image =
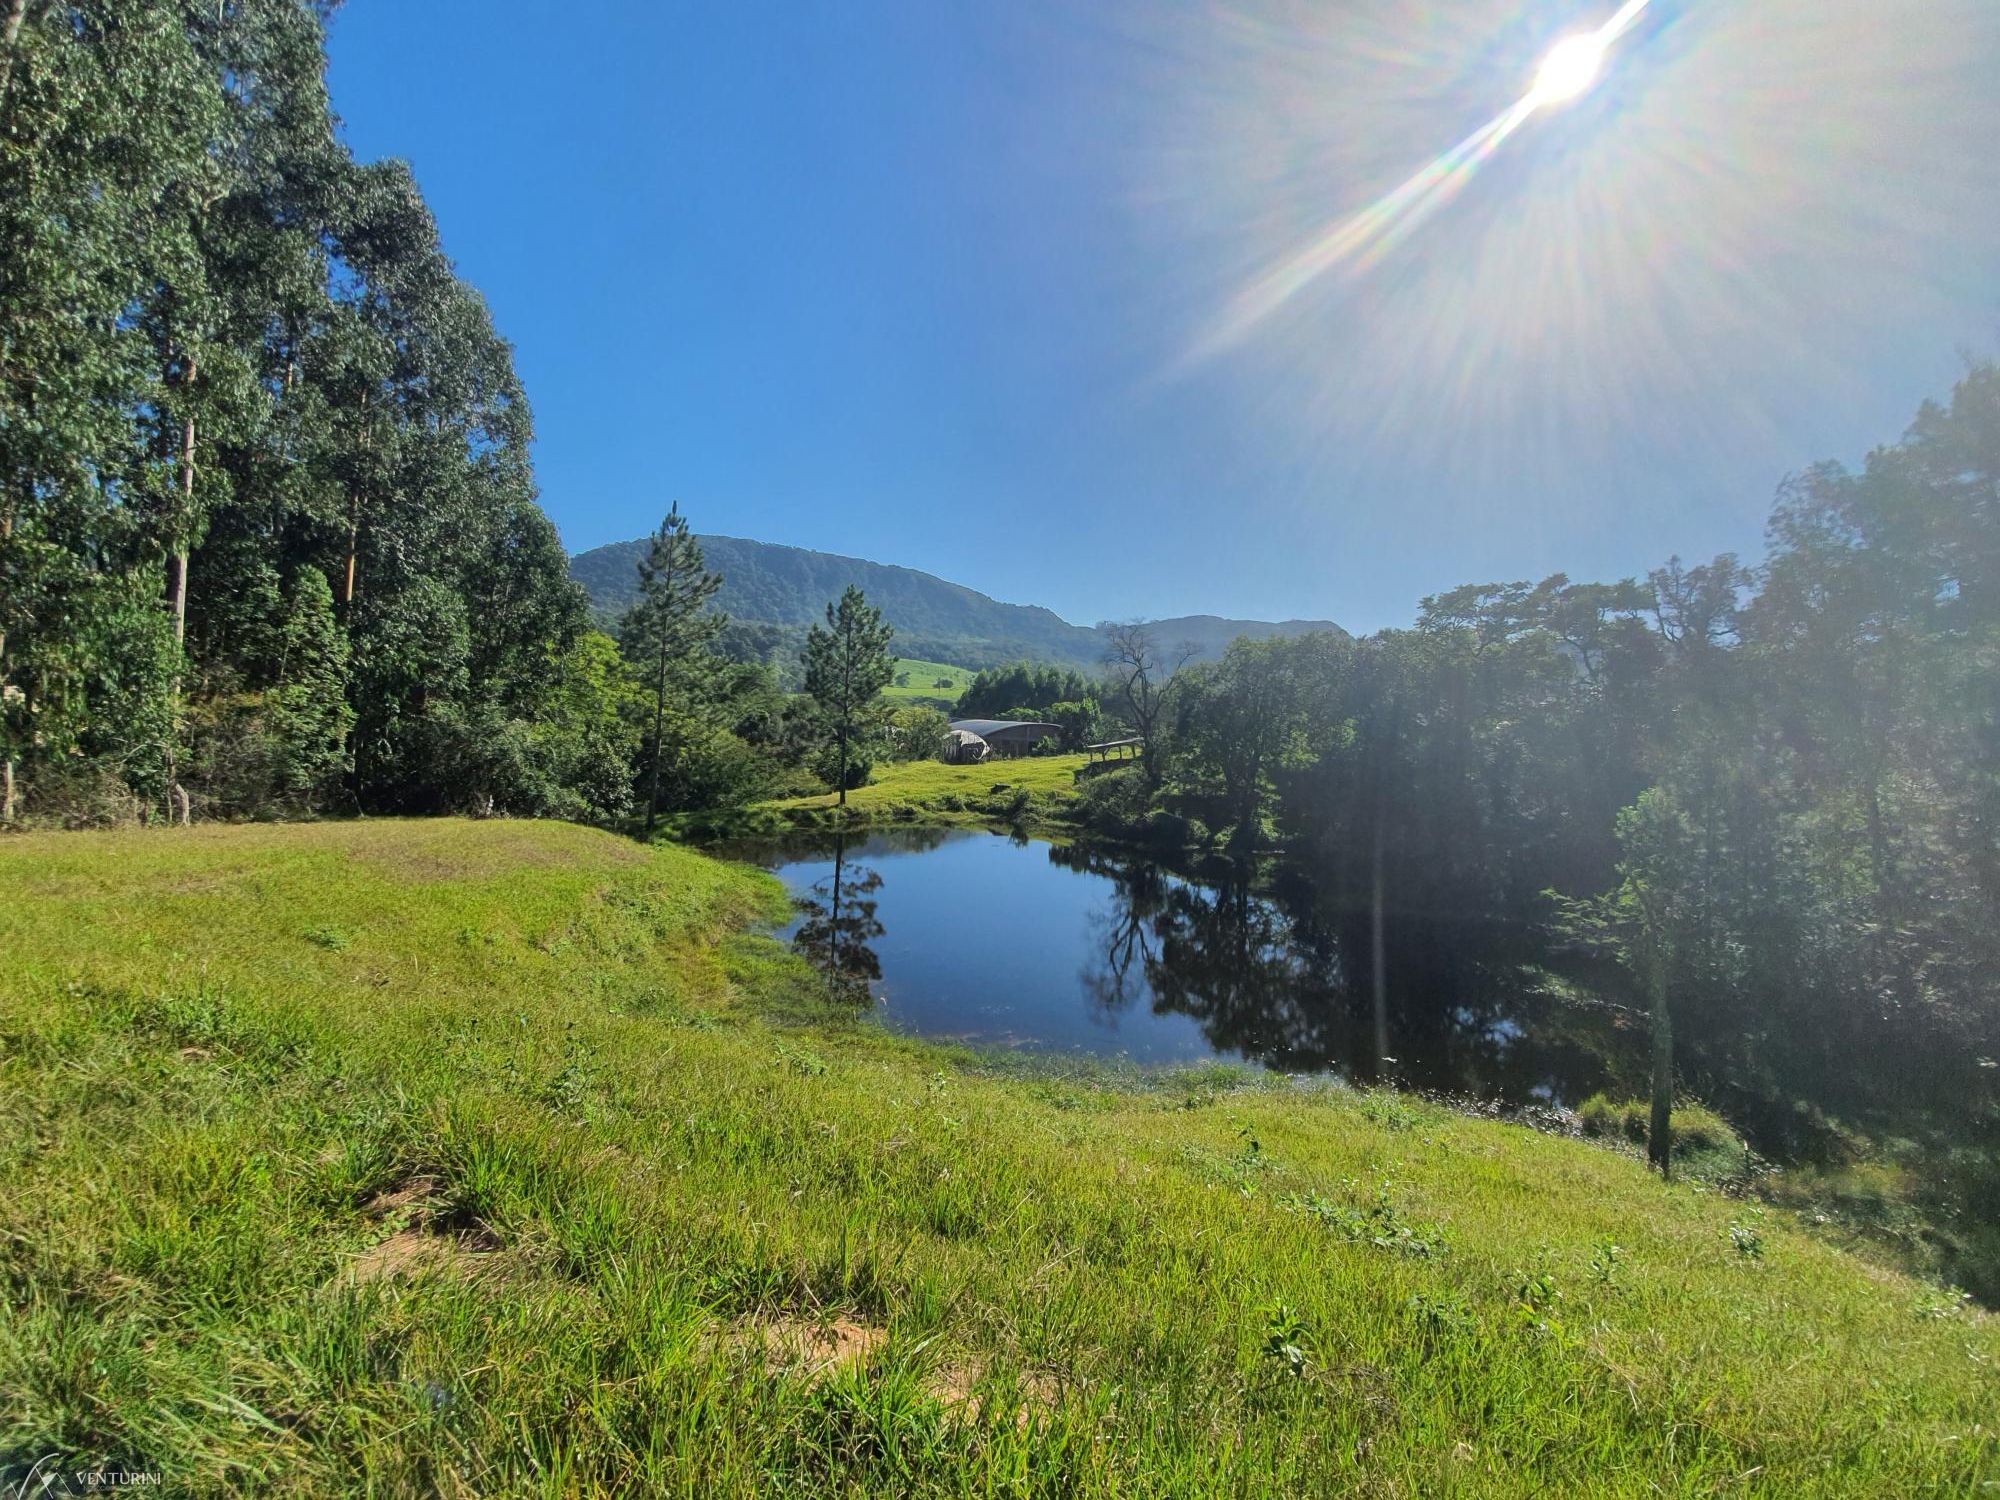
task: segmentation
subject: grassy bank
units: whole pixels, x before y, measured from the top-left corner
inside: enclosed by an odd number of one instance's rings
[[[1076,774],[1090,759],[1081,753],[994,760],[979,765],[950,765],[931,759],[877,765],[868,785],[850,790],[844,807],[833,793],[769,801],[746,810],[737,821],[743,828],[825,827],[886,822],[918,823],[935,826],[1005,824],[1038,827],[1057,821],[1076,796]]]
[[[377,823],[0,839],[0,1268],[0,1452],[150,1470],[184,1491],[771,1494],[1971,1495],[2000,1476],[1993,1429],[2000,1328],[1939,1292],[1824,1246],[1779,1213],[1652,1179],[1628,1157],[1406,1100],[1210,1071],[1153,1076],[986,1064],[823,1012],[791,959],[741,928],[777,902],[767,877],[557,824]]]

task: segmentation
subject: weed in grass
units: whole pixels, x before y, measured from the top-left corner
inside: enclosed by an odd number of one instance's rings
[[[1261,1142],[1239,1130],[1238,1135],[1245,1143],[1234,1152],[1224,1156],[1192,1142],[1180,1148],[1180,1158],[1214,1183],[1232,1188],[1247,1198],[1258,1193],[1258,1177],[1279,1170],[1277,1163],[1262,1151]]]
[[[1419,1292],[1409,1298],[1407,1308],[1421,1336],[1432,1342],[1446,1342],[1470,1338],[1479,1330],[1477,1318],[1462,1295],[1452,1292],[1431,1294]]]
[[[1407,1097],[1385,1090],[1372,1090],[1363,1094],[1357,1106],[1363,1117],[1387,1129],[1398,1131],[1412,1130],[1425,1122],[1425,1114],[1422,1108]]]
[[[1508,1281],[1514,1299],[1516,1323],[1531,1334],[1561,1337],[1563,1327],[1553,1312],[1563,1297],[1553,1273],[1544,1267],[1533,1271],[1513,1270]]]
[[[563,1061],[532,1093],[533,1098],[559,1114],[579,1118],[585,1116],[599,1094],[590,1051],[585,1045],[572,1039],[566,1043]]]
[[[330,926],[317,926],[306,930],[303,935],[308,942],[324,950],[336,952],[346,950],[350,945],[350,938],[341,928]]]
[[[1728,1239],[1739,1256],[1751,1260],[1761,1260],[1764,1253],[1764,1238],[1759,1228],[1751,1223],[1739,1220],[1730,1223],[1727,1229]]]
[[[1296,1310],[1282,1301],[1271,1303],[1265,1310],[1265,1333],[1262,1349],[1264,1357],[1279,1364],[1293,1377],[1302,1377],[1307,1373],[1308,1360],[1305,1351],[1309,1336],[1304,1321]]]
[[[1373,1197],[1365,1203],[1356,1201],[1357,1184],[1350,1179],[1342,1185],[1348,1201],[1332,1200],[1316,1192],[1287,1195],[1280,1205],[1310,1218],[1348,1242],[1367,1244],[1413,1258],[1432,1259],[1446,1255],[1450,1244],[1441,1226],[1405,1221],[1393,1203],[1389,1182],[1379,1183]]]
[[[1916,1317],[1931,1320],[1955,1319],[1968,1315],[1973,1310],[1973,1300],[1970,1293],[1954,1288],[1946,1288],[1940,1291],[1926,1294],[1918,1299],[1913,1308]]]
[[[809,1048],[780,1042],[773,1050],[773,1055],[792,1072],[804,1077],[817,1077],[826,1074],[828,1065],[824,1058]]]
[[[1610,1235],[1600,1236],[1593,1247],[1590,1264],[1593,1277],[1600,1285],[1611,1286],[1616,1285],[1618,1268],[1624,1249]]]

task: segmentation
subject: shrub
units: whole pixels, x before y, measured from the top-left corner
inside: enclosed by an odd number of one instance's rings
[[[1149,792],[1140,768],[1135,765],[1125,765],[1079,777],[1076,816],[1084,825],[1110,832],[1128,830],[1144,817],[1149,807]]]
[[[1604,1137],[1614,1133],[1620,1129],[1620,1112],[1602,1092],[1591,1095],[1577,1110],[1580,1125],[1584,1134],[1593,1137]]]
[[[1723,1118],[1698,1103],[1675,1103],[1671,1119],[1672,1153],[1675,1160],[1717,1154],[1740,1160],[1746,1144]],[[1650,1127],[1650,1104],[1639,1100],[1614,1101],[1601,1092],[1588,1097],[1578,1108],[1577,1115],[1583,1134],[1597,1138],[1621,1137],[1636,1148],[1647,1145]]]

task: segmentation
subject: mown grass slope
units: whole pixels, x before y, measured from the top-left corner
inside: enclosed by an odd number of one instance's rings
[[[1780,1214],[1650,1178],[1627,1157],[1405,1099],[1207,1071],[1144,1078],[999,1065],[905,1041],[820,1009],[792,960],[739,928],[777,900],[766,876],[555,824],[377,823],[0,839],[0,1450],[19,1463],[47,1453],[160,1473],[174,1490],[304,1494],[1863,1495],[1973,1494],[2000,1477],[1993,1431],[2000,1334],[1987,1316],[1818,1243]]]
[[[1049,816],[1075,796],[1076,773],[1090,761],[1087,755],[1078,753],[996,759],[973,765],[950,765],[934,759],[884,763],[875,767],[868,785],[849,790],[843,816],[859,821],[914,820],[937,823],[1032,819]],[[836,794],[828,793],[761,803],[758,810],[801,822],[837,808]]]

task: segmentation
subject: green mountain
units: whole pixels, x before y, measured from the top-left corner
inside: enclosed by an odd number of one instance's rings
[[[722,536],[700,537],[708,565],[724,577],[716,603],[732,620],[726,643],[734,653],[766,660],[789,656],[807,626],[823,618],[824,607],[851,583],[859,585],[895,629],[898,653],[979,668],[1025,659],[1091,666],[1101,661],[1105,640],[1100,628],[1074,625],[1044,607],[1000,602],[977,591],[918,570],[783,545]],[[644,540],[599,546],[571,558],[571,575],[586,588],[600,617],[611,622],[633,601]],[[1340,629],[1329,621],[1266,622],[1195,615],[1157,621],[1154,628],[1163,644],[1189,643],[1201,657],[1218,655],[1235,637],[1293,636]]]

